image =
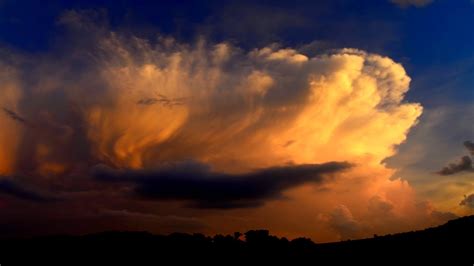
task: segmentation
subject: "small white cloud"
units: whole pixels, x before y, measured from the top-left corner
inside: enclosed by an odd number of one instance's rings
[[[350,210],[346,206],[341,204],[334,209],[330,214],[330,219],[329,221],[333,229],[337,231],[341,239],[343,240],[352,238],[357,237],[361,230],[361,226],[357,220],[353,216]]]

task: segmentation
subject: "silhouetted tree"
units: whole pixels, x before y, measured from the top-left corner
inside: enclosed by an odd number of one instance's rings
[[[242,234],[237,232],[232,235],[217,235],[210,237],[200,234],[174,233],[166,236],[160,235],[154,235],[144,232],[107,232],[77,237],[67,236],[56,236],[25,239],[13,239],[0,241],[0,259],[7,265],[14,264],[27,264],[29,258],[36,258],[36,264],[43,262],[47,264],[55,264],[53,260],[60,257],[75,258],[103,258],[120,260],[124,258],[133,258],[134,264],[140,264],[135,261],[145,261],[149,264],[154,264],[166,260],[172,260],[174,265],[182,261],[203,262],[214,262],[221,265],[238,264],[294,264],[298,261],[307,261],[311,262],[330,261],[332,265],[342,261],[356,262],[361,261],[365,265],[372,261],[379,264],[384,261],[376,260],[376,256],[387,258],[413,258],[422,257],[425,261],[429,259],[452,259],[450,264],[455,265],[454,259],[465,259],[471,266],[473,258],[471,242],[474,236],[474,216],[470,216],[451,221],[444,225],[419,231],[375,237],[366,239],[323,244],[316,244],[308,238],[298,238],[291,240],[270,235],[269,230],[251,230],[245,233],[245,242],[240,239]]]

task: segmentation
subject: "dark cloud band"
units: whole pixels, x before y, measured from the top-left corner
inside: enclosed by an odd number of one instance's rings
[[[112,182],[126,182],[136,184],[134,192],[143,198],[161,200],[182,200],[189,201],[193,207],[204,208],[231,208],[254,207],[262,205],[265,200],[282,197],[282,191],[306,183],[320,183],[325,181],[325,176],[340,172],[352,166],[346,162],[330,162],[322,164],[312,164],[294,165],[266,168],[243,174],[230,174],[214,172],[208,166],[194,162],[173,164],[154,171],[138,170],[115,170],[105,167],[97,167],[95,171],[95,177],[100,180]]]

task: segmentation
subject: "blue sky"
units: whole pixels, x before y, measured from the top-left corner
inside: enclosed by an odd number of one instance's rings
[[[316,41],[325,42],[325,47],[352,47],[389,56],[404,65],[413,80],[412,88],[408,95],[408,100],[418,101],[429,107],[451,102],[468,102],[474,100],[474,93],[470,86],[473,80],[474,35],[469,33],[474,22],[474,4],[468,0],[451,1],[439,0],[422,7],[400,7],[388,1],[349,1],[343,0],[312,3],[305,1],[188,1],[134,1],[133,5],[128,1],[49,1],[45,3],[38,1],[15,1],[3,0],[0,4],[0,42],[8,46],[32,52],[51,49],[56,36],[61,33],[61,27],[57,26],[57,20],[64,10],[73,9],[103,9],[107,14],[108,20],[112,27],[129,29],[135,32],[139,31],[145,34],[158,31],[186,40],[202,35],[208,36],[216,41],[233,40],[240,46],[252,48],[274,42],[289,46],[299,45]],[[261,25],[253,28],[241,28],[260,20]],[[256,12],[264,15],[260,18]]]

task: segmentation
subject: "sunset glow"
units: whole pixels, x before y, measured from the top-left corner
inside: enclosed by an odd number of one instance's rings
[[[127,15],[99,6],[83,7],[72,5],[53,12],[51,28],[57,29],[49,47],[31,52],[1,34],[0,60],[0,227],[10,228],[5,235],[20,236],[61,233],[81,234],[106,230],[145,230],[157,233],[200,232],[208,235],[265,228],[277,235],[291,237],[306,236],[319,242],[353,239],[426,228],[472,212],[474,187],[471,158],[474,153],[472,118],[472,89],[458,89],[467,96],[462,100],[444,96],[442,87],[420,89],[445,66],[432,70],[419,63],[416,54],[399,43],[379,44],[375,38],[387,38],[368,31],[364,46],[356,35],[342,42],[331,34],[319,41],[314,35],[292,39],[261,21],[262,30],[242,35],[223,18],[221,24],[231,28],[224,30],[204,24],[228,9],[216,4],[208,19],[192,18],[195,22],[176,30],[160,30],[160,22],[152,22],[141,31],[140,23],[127,25]],[[435,1],[387,1],[381,10],[389,9],[394,18],[400,12],[406,15],[438,8]],[[284,15],[294,11],[283,5],[273,19],[275,23],[305,29],[310,17],[295,22]],[[456,125],[452,117],[466,109],[468,122]],[[13,1],[6,0],[0,7],[15,15]],[[191,26],[196,27],[194,35],[184,38],[183,33]],[[261,6],[248,10],[272,11]],[[447,128],[454,132],[449,136],[441,132]],[[342,25],[338,28],[345,34],[349,31]],[[336,8],[320,4],[330,12]],[[436,143],[442,143],[433,156]],[[235,12],[251,12],[244,8]]]

